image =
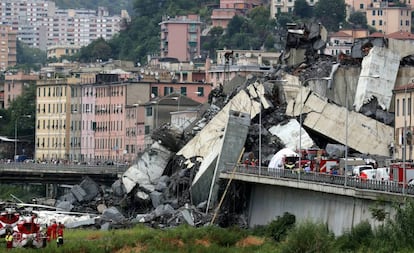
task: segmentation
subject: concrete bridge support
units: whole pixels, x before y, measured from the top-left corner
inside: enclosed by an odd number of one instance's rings
[[[46,191],[46,198],[55,198],[57,195],[57,191],[58,187],[57,184],[47,184],[45,185]]]
[[[324,223],[328,225],[329,229],[337,235],[341,235],[345,231],[349,230],[354,226],[366,220],[374,227],[381,223],[372,218],[369,208],[376,204],[374,200],[355,198],[357,197],[344,196],[322,192],[312,191],[273,185],[257,184],[253,184],[250,198],[249,219],[250,228],[256,225],[267,225],[278,216],[282,216],[286,211],[296,216],[297,222],[308,220]],[[389,213],[394,213],[390,203],[384,203],[384,210]]]

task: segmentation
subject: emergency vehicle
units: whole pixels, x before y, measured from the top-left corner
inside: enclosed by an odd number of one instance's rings
[[[310,164],[311,171],[326,173],[330,173],[332,169],[337,168],[338,168],[339,163],[338,159],[331,158],[329,157],[324,149],[302,149],[300,153],[301,155],[301,168],[304,168],[309,162]]]
[[[410,162],[395,162],[390,164],[390,180],[403,184],[404,184],[404,178],[406,183],[411,182],[414,177],[414,163]],[[405,171],[405,178],[404,177],[404,169]]]

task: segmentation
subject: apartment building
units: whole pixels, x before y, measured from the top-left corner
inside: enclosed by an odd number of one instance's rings
[[[279,13],[292,13],[294,9],[295,1],[296,0],[271,0],[270,7],[270,16],[271,18],[275,18]],[[307,2],[310,6],[314,6],[318,1],[319,0],[307,0]]]
[[[378,31],[384,34],[388,34],[400,31],[407,32],[411,32],[411,17],[412,9],[410,5],[405,6],[401,6],[389,5],[386,1],[385,3],[381,2],[372,5],[372,7],[368,7],[366,10],[367,23]]]
[[[369,33],[369,31],[364,29],[356,29],[352,30],[348,29],[344,29],[337,32],[328,35],[328,42],[324,51],[324,54],[329,55],[336,56],[341,54],[345,54],[349,55],[351,53],[351,49],[355,40],[355,39],[359,38],[368,37]]]
[[[220,0],[219,9],[213,9],[211,17],[213,27],[216,26],[226,28],[231,19],[236,15],[246,15],[247,11],[263,4],[262,0]]]
[[[159,23],[161,30],[161,40],[160,53],[161,57],[169,57],[178,59],[180,61],[190,61],[196,57],[200,56],[200,46],[201,24],[200,17],[197,15],[187,15],[189,16],[167,17],[163,17],[162,22]]]
[[[9,73],[5,75],[4,90],[4,107],[5,109],[9,108],[11,102],[21,95],[25,87],[27,87],[30,85],[34,85],[39,78],[40,77],[36,74],[26,74],[22,72],[19,72],[14,74],[10,73]]]
[[[107,10],[102,7],[98,7],[98,10],[73,9],[65,10],[57,8],[53,1],[41,0],[3,0],[0,4],[0,23],[12,26],[13,30],[17,31],[17,38],[21,41],[32,47],[39,48],[43,50],[52,45],[69,44],[84,46],[96,39],[101,37],[106,39],[110,38],[120,31],[120,25],[123,18],[130,18],[124,10],[122,16],[110,16]]]
[[[0,70],[4,71],[6,69],[11,66],[15,66],[17,62],[17,57],[16,59],[17,54],[16,50],[17,32],[13,30],[11,26],[0,25]]]
[[[405,157],[407,160],[411,160],[414,158],[413,149],[413,145],[412,136],[414,128],[413,129],[414,122],[412,117],[413,113],[414,83],[410,83],[405,85],[396,87],[393,91],[395,98],[394,108],[395,112],[394,143],[395,155],[395,159],[404,159],[404,150],[405,152]],[[406,140],[403,138],[406,137]]]
[[[70,142],[70,131],[71,113],[70,109],[71,97],[71,89],[67,79],[42,79],[37,82],[36,97],[36,126],[35,149],[35,159],[41,161],[50,161],[54,160],[65,161],[69,160]]]
[[[48,46],[46,51],[47,55],[47,58],[56,58],[58,59],[62,57],[63,56],[71,56],[79,52],[81,47],[82,46],[76,45],[51,45],[53,46]]]

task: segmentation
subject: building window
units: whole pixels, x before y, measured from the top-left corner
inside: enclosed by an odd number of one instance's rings
[[[147,108],[146,106],[146,116],[152,116],[153,107],[152,106],[148,106]]]
[[[402,101],[402,116],[405,116],[406,114],[406,104],[405,97]]]
[[[145,125],[145,135],[151,134],[150,133],[150,126],[149,125]]]
[[[372,20],[372,26],[375,26],[375,20]]]
[[[379,26],[382,26],[383,23],[382,20],[379,20]]]
[[[180,94],[186,96],[187,94],[187,87],[181,87],[180,90]]]
[[[158,95],[158,87],[151,87],[151,95],[155,97],[159,96]]]
[[[375,16],[375,10],[372,10],[372,16]]]
[[[400,105],[399,104],[400,100],[398,99],[397,98],[396,109],[396,113],[398,117],[400,113]]]
[[[359,6],[361,10],[364,9],[364,4],[360,4],[360,6]]]
[[[408,115],[411,115],[411,98],[408,98],[407,102],[408,108]]]
[[[197,95],[200,97],[204,96],[204,87],[198,87],[197,90]]]

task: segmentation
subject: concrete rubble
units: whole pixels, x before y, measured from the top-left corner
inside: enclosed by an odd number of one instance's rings
[[[357,155],[366,158],[391,156],[390,147],[393,143],[392,90],[397,81],[405,82],[406,77],[399,77],[400,61],[409,62],[410,50],[414,55],[414,47],[406,44],[380,38],[367,38],[356,41],[351,56],[340,58],[318,54],[326,43],[326,29],[319,24],[308,23],[289,27],[286,50],[282,54],[280,63],[273,74],[265,77],[238,77],[223,86],[215,88],[209,95],[209,103],[204,109],[201,117],[179,134],[167,126],[162,126],[153,133],[154,144],[139,156],[137,163],[133,165],[108,189],[98,186],[87,179],[59,198],[56,205],[67,211],[95,213],[93,226],[105,229],[136,223],[144,223],[154,227],[170,227],[185,223],[195,227],[209,224],[223,193],[225,182],[219,178],[219,173],[247,157],[257,158],[261,154],[263,166],[267,165],[275,153],[283,148],[298,149],[300,137],[302,148],[324,148],[330,156],[342,157],[347,145],[350,155]],[[227,194],[218,213],[217,224],[224,226],[236,225],[248,227],[248,186],[238,183]],[[92,226],[91,219],[72,223],[76,226]],[[402,53],[398,53],[399,46],[404,48]]]

